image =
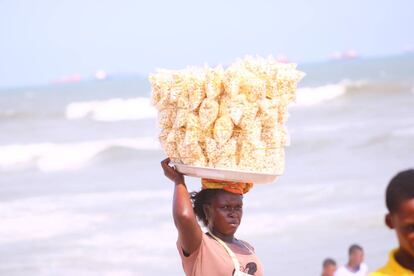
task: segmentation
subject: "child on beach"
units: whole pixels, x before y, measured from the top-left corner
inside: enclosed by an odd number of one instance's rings
[[[326,258],[323,262],[322,268],[322,272],[321,276],[334,276],[335,270],[336,272],[337,266],[335,260],[334,260],[330,258]]]
[[[354,245],[351,245],[348,251],[349,255],[349,259],[347,264],[342,266],[337,269],[334,275],[337,276],[366,276],[368,272],[368,268],[366,264],[364,263],[363,262],[364,256],[364,252],[362,247],[356,244],[352,244]]]
[[[414,276],[414,169],[410,169],[401,172],[392,178],[386,190],[386,205],[389,213],[385,216],[385,222],[388,227],[395,230],[399,243],[399,247],[393,250],[389,254],[389,259],[386,265],[375,272],[370,274],[370,276]]]

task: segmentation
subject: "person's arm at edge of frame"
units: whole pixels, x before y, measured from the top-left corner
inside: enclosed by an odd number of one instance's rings
[[[179,238],[183,250],[186,254],[190,255],[197,250],[201,243],[202,237],[202,231],[195,216],[189,194],[185,183],[184,176],[169,165],[170,160],[169,158],[162,160],[161,165],[164,171],[164,175],[175,183],[173,202],[173,209],[172,207],[174,222],[178,232]]]

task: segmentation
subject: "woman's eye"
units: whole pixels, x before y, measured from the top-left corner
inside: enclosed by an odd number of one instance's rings
[[[409,225],[405,227],[407,231],[412,232],[414,232],[414,225]]]
[[[234,207],[227,205],[220,207],[222,210],[229,210],[231,209],[236,210],[238,211],[242,209],[242,206],[238,205],[240,206],[234,206]]]

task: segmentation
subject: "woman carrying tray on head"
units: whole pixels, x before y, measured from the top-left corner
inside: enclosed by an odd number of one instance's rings
[[[199,193],[194,192],[189,194],[185,185],[184,176],[169,165],[169,158],[161,162],[164,173],[175,185],[173,203],[173,212],[174,222],[178,231],[177,247],[181,258],[184,271],[187,276],[209,276],[254,275],[259,276],[263,275],[263,268],[251,245],[234,237],[236,231],[241,222],[243,210],[243,195],[252,187],[252,183],[245,183],[231,182],[202,179],[202,189]],[[203,233],[196,217],[207,227],[209,233]]]

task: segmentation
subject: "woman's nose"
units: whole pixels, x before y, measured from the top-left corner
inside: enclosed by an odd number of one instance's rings
[[[230,208],[228,212],[228,216],[231,217],[232,217],[232,218],[237,216],[237,213],[235,208]]]

